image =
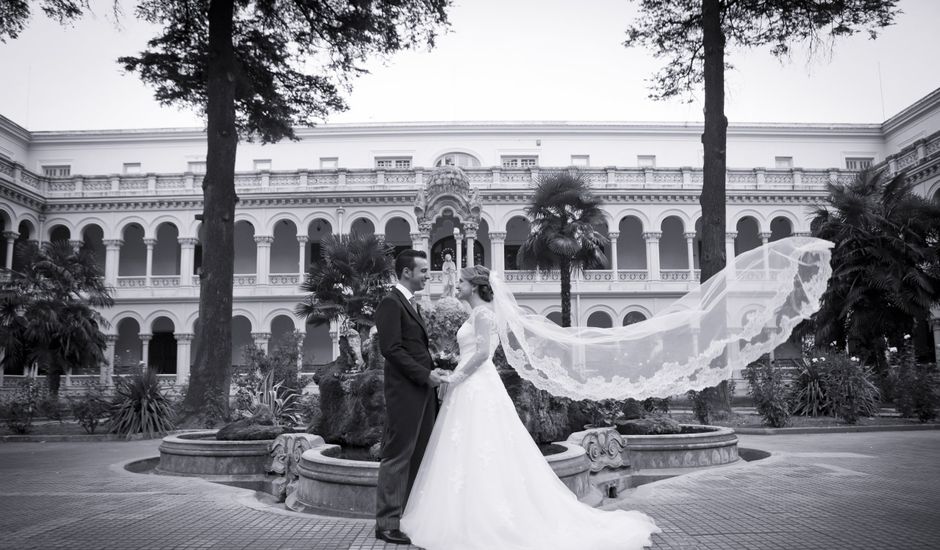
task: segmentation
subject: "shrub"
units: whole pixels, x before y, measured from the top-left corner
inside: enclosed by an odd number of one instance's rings
[[[247,418],[254,417],[262,406],[271,412],[277,425],[288,427],[293,427],[303,423],[301,405],[298,393],[291,388],[285,387],[282,382],[274,382],[274,370],[262,376],[257,376],[258,371],[244,379],[248,381],[244,385],[240,384],[236,392],[234,418]]]
[[[750,387],[750,394],[753,398],[757,412],[761,415],[764,424],[777,428],[787,426],[790,416],[789,389],[780,370],[770,360],[762,359],[748,365],[744,370],[744,376]]]
[[[304,424],[310,429],[316,426],[320,420],[321,415],[320,404],[320,396],[317,394],[305,394],[300,397],[298,403],[298,408]]]
[[[283,336],[267,351],[252,344],[247,345],[244,354],[246,361],[245,371],[249,373],[258,372],[263,376],[270,372],[273,373],[273,383],[280,383],[283,387],[298,388],[298,360],[300,356],[299,344],[302,340],[299,331]]]
[[[717,398],[717,387],[709,387],[699,391],[691,390],[686,393],[691,402],[694,415],[702,425],[707,425],[710,423],[711,417],[714,412],[711,401]]]
[[[827,392],[832,405],[832,412],[849,424],[855,424],[861,416],[872,416],[877,413],[879,404],[879,390],[872,380],[873,376],[871,369],[859,363],[857,358],[849,358],[841,354],[829,354],[826,360],[829,371],[828,376]]]
[[[933,420],[937,415],[936,409],[940,401],[940,376],[934,363],[917,363],[912,340],[909,335],[905,335],[903,347],[901,353],[897,353],[896,348],[889,348],[889,358],[895,390],[895,403],[897,411],[903,417],[917,417],[923,422]]]
[[[139,372],[128,378],[117,378],[114,397],[110,409],[109,428],[110,432],[128,436],[139,433],[145,433],[151,437],[155,434],[164,433],[172,429],[174,416],[170,398],[161,390],[155,370],[147,369],[143,372]]]
[[[31,431],[33,418],[37,415],[41,403],[45,398],[45,388],[34,379],[29,379],[21,382],[11,397],[4,399],[0,404],[0,413],[9,429],[16,434],[27,434]]]
[[[89,388],[85,394],[79,397],[69,397],[68,402],[73,415],[87,433],[93,434],[103,418],[106,420],[110,409],[110,403],[106,396],[102,387],[97,385]]]
[[[668,414],[670,407],[670,397],[660,398],[651,397],[646,399],[642,402],[642,406],[647,413],[654,414]]]
[[[810,362],[805,362],[803,367],[793,386],[793,413],[802,416],[824,416],[831,413],[832,406],[827,393],[827,387],[828,381],[825,360],[821,361],[819,357],[813,357]]]

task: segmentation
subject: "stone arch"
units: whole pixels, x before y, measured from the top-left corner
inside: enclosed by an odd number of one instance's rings
[[[114,238],[123,240],[127,227],[134,224],[138,225],[143,231],[143,238],[148,238],[147,230],[150,224],[140,216],[128,216],[121,219],[118,223],[114,234]]]
[[[332,228],[337,228],[337,219],[334,214],[323,210],[319,210],[307,213],[298,225],[299,228],[304,228],[309,232],[311,225],[319,220],[328,224]],[[335,232],[341,232],[341,230],[337,229]]]
[[[686,229],[691,224],[674,214],[662,219],[660,223],[661,236],[659,240],[660,267],[664,270],[688,270],[688,249],[685,235]]]
[[[589,327],[604,328],[608,328],[612,327],[614,322],[608,307],[596,307],[585,313],[584,317],[585,319],[584,326]]]
[[[441,168],[437,164],[447,155],[453,154],[460,155],[466,155],[475,159],[475,166],[471,162],[469,166],[460,166],[459,163],[454,165],[459,168],[466,167],[472,168],[474,167],[482,167],[483,165],[480,155],[471,149],[465,148],[460,148],[450,147],[445,149],[439,149],[432,157],[433,159],[430,166],[434,168]]]
[[[121,229],[120,238],[123,242],[120,249],[118,260],[118,276],[142,276],[146,275],[146,258],[147,254],[146,247],[144,240],[147,238],[145,226],[135,222],[124,224]]]
[[[627,326],[650,319],[651,316],[638,309],[631,309],[625,312],[620,318],[620,322],[621,326]]]
[[[727,231],[736,231],[737,224],[743,219],[749,217],[754,219],[757,223],[758,233],[764,231],[767,224],[763,215],[757,211],[752,209],[743,209],[735,212],[733,217],[729,215],[728,220],[730,227]]]
[[[628,313],[636,312],[642,314],[646,319],[652,317],[652,313],[649,309],[645,307],[640,305],[635,304],[627,307],[622,310],[619,316],[621,318],[625,317]]]
[[[142,355],[143,345],[140,339],[142,332],[142,325],[135,311],[130,314],[116,316],[113,324],[116,336],[114,364],[116,373],[121,374],[137,367],[140,362],[144,360]]]
[[[74,231],[72,230],[70,226],[60,223],[54,223],[47,226],[46,231],[46,241],[50,242],[69,241],[73,240]]]
[[[144,227],[147,231],[147,238],[157,238],[157,231],[163,224],[172,224],[180,235],[182,232],[183,223],[179,215],[165,214],[157,217],[150,222],[149,227]]]
[[[173,324],[174,330],[178,330],[181,325],[180,324],[178,315],[172,311],[167,309],[161,309],[150,313],[145,318],[141,326],[151,329],[155,321],[160,318],[166,318]]]
[[[735,256],[758,247],[762,244],[760,236],[760,220],[748,215],[738,218],[736,225],[736,236],[734,242]]]
[[[618,225],[626,218],[631,217],[637,219],[641,225],[641,232],[648,232],[652,226],[646,213],[636,208],[625,208],[618,211],[614,217],[617,221]]]
[[[250,223],[255,230],[256,233],[264,228],[264,226],[260,221],[254,214],[246,212],[236,212],[234,223],[237,224],[240,222],[246,222]]]
[[[270,218],[268,225],[264,227],[264,234],[269,235],[273,235],[279,223],[283,221],[289,221],[296,227],[299,235],[302,227],[305,227],[300,217],[294,213],[289,211],[281,211]]]
[[[234,245],[235,249],[234,268],[234,274],[250,274],[257,273],[257,244],[254,239],[258,235],[257,230],[259,226],[255,224],[247,217],[241,219],[237,219],[234,225]]]
[[[82,242],[82,247],[87,250],[90,250],[93,255],[96,264],[102,275],[106,272],[106,248],[104,244],[105,235],[105,231],[101,226],[96,223],[86,223],[77,235]]]
[[[298,320],[291,309],[281,307],[283,308],[277,308],[267,313],[263,318],[259,326],[263,328],[266,332],[271,330],[271,324],[276,317],[285,316],[290,317],[293,321],[295,328],[299,329],[298,324],[303,322],[302,320]]]
[[[646,242],[644,238],[644,220],[632,213],[628,213],[619,218],[617,228],[619,234],[617,246],[618,269],[633,270],[646,270],[648,260],[646,256],[647,250]]]
[[[380,232],[387,235],[388,231],[388,224],[396,219],[400,219],[406,222],[407,226],[407,232],[410,233],[416,232],[416,227],[414,221],[414,217],[413,213],[409,213],[401,210],[392,210],[394,211],[387,212],[382,216],[379,225],[376,225],[376,231]]]
[[[180,235],[179,226],[170,218],[154,226],[153,233],[155,241],[152,260],[152,275],[180,275],[181,269],[181,246],[179,242]]]
[[[680,209],[672,208],[659,213],[654,225],[656,231],[661,231],[663,222],[668,218],[673,217],[678,218],[682,224],[682,231],[685,232],[687,227],[692,227],[691,219],[686,211]]]
[[[792,220],[789,216],[774,216],[770,222],[770,241],[773,242],[793,235],[796,227]]]
[[[295,222],[296,216],[280,216],[268,230],[268,234],[274,238],[270,246],[269,273],[273,274],[284,273],[297,273],[300,268],[299,263],[300,256],[303,252],[297,238],[301,231]]]
[[[93,216],[83,218],[75,224],[77,235],[84,235],[85,230],[90,226],[97,226],[101,229],[105,240],[113,238],[112,228],[110,224],[105,222],[102,218]]]
[[[244,348],[253,342],[252,336],[253,328],[258,326],[250,317],[246,316],[247,312],[237,311],[233,311],[232,320],[232,332],[231,365],[245,365]]]
[[[522,218],[528,221],[528,219],[525,210],[521,208],[517,208],[519,209],[514,209],[504,214],[498,226],[501,230],[499,231],[508,232],[508,225],[511,220],[515,218]]]

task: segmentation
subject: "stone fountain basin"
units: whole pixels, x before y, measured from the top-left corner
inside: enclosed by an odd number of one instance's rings
[[[248,479],[264,476],[270,461],[270,448],[273,440],[237,441],[221,441],[215,439],[216,430],[206,430],[166,436],[159,447],[160,459],[155,471],[159,474],[203,477],[211,481],[233,481],[241,477]]]
[[[633,486],[683,474],[693,470],[727,465],[735,463],[740,460],[738,453],[738,438],[732,428],[716,426],[682,425],[683,427],[701,430],[695,433],[687,433],[663,435],[622,435],[625,442],[622,456],[625,464],[630,467]]]
[[[341,446],[327,444],[304,451],[298,468],[299,478],[295,491],[288,496],[285,505],[293,511],[348,517],[373,518],[376,510],[376,491],[379,463],[372,461],[352,460],[340,458]],[[545,457],[559,478],[584,502],[595,507],[602,499],[602,494],[590,484],[590,463],[583,448],[564,442],[553,444],[565,448],[562,451]]]

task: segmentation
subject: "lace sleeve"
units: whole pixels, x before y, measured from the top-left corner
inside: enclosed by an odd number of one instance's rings
[[[474,314],[472,322],[476,341],[475,352],[461,369],[448,377],[445,381],[450,384],[458,384],[464,381],[478,369],[492,355],[492,337],[495,327],[495,313],[487,307],[480,307]]]

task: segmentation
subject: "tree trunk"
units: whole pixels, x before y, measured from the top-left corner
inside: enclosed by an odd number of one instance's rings
[[[203,214],[204,234],[202,272],[200,279],[200,301],[196,356],[180,423],[184,426],[204,425],[208,418],[227,418],[232,346],[231,330],[233,291],[234,251],[234,216],[237,199],[234,186],[234,172],[238,137],[235,122],[235,61],[233,43],[234,0],[212,0],[209,9],[209,49],[207,95],[207,170],[203,182]]]
[[[721,25],[722,0],[702,0],[702,28],[703,34],[705,103],[704,130],[702,138],[704,152],[703,187],[700,197],[702,216],[701,255],[700,259],[701,281],[706,281],[724,268],[727,260],[725,256],[726,199],[726,167],[727,119],[724,112],[724,60],[725,38]],[[714,409],[730,412],[730,391],[727,382],[722,382],[717,389],[717,401],[712,404]]]
[[[561,284],[561,307],[562,327],[571,327],[571,263],[569,259],[565,258],[561,258],[559,264]]]

